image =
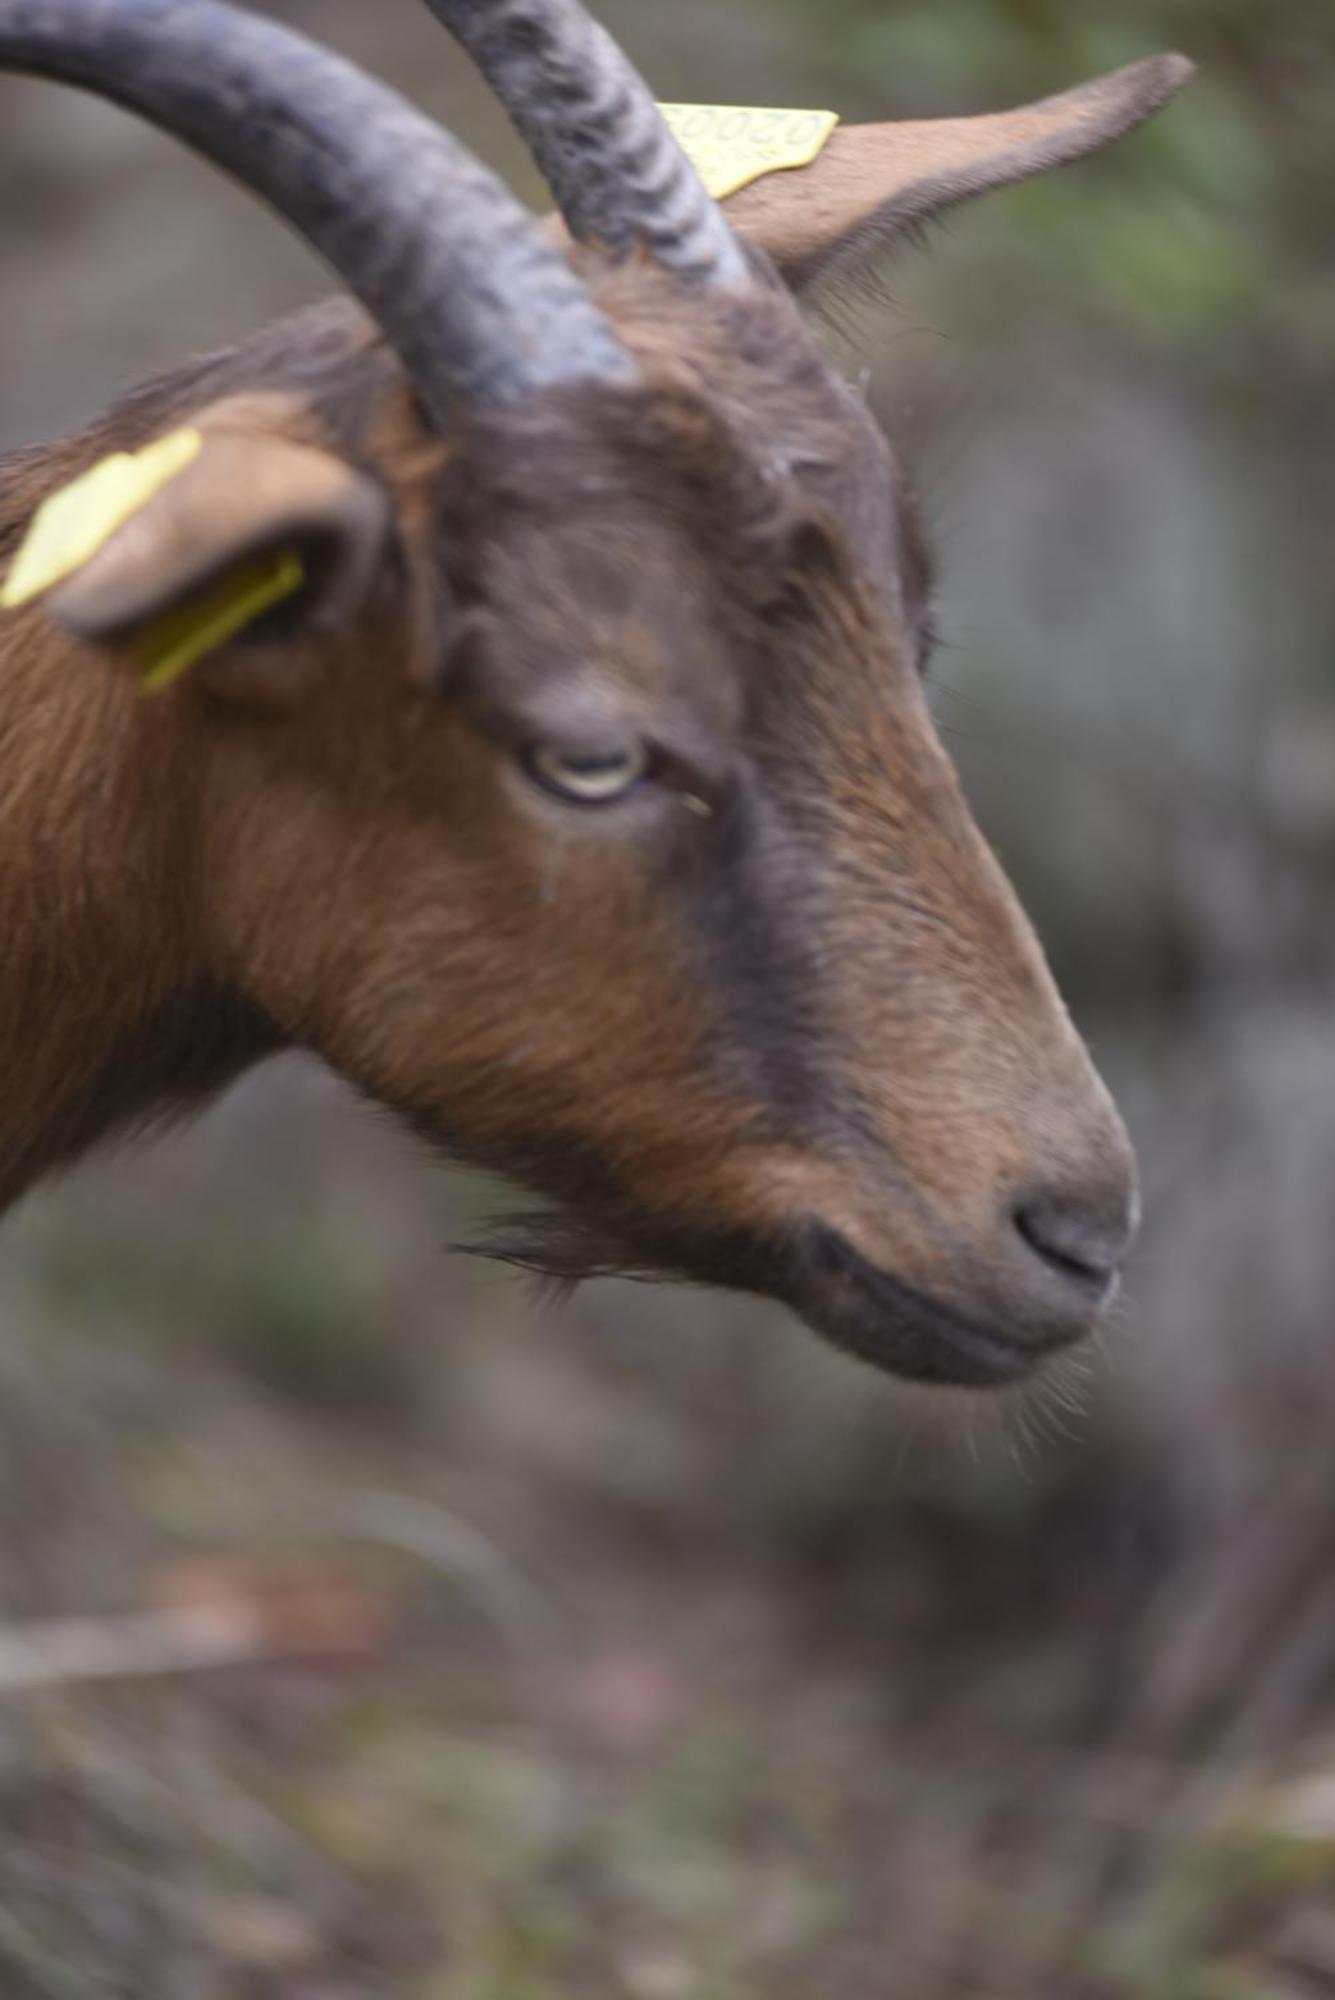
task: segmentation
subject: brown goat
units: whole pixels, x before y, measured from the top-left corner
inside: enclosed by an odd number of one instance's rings
[[[1005,1381],[1087,1330],[1114,1287],[1135,1226],[1130,1147],[1010,889],[970,818],[923,697],[931,575],[908,491],[862,403],[821,358],[798,305],[817,279],[859,278],[907,226],[967,196],[1079,156],[1133,126],[1178,87],[1189,66],[1162,57],[1012,115],[842,130],[815,163],[750,185],[722,209],[704,193],[630,67],[574,0],[430,0],[479,61],[536,152],[578,247],[559,248],[455,142],[363,75],[274,25],[207,0],[0,0],[0,65],[77,83],[137,109],[236,173],[297,225],[356,292],[140,391],[75,439],[8,458],[0,471],[1,552],[12,557],[38,504],[109,455],[187,431],[186,461],[113,533],[0,628],[0,897],[8,925],[0,987],[0,1204],[117,1129],[194,1106],[277,1049],[305,1047],[456,1156],[507,1172],[561,1206],[505,1245],[507,1255],[563,1275],[627,1269],[750,1289],[783,1299],[824,1335],[884,1367],[926,1379]],[[143,658],[286,553],[301,585],[152,698],[140,686]]]

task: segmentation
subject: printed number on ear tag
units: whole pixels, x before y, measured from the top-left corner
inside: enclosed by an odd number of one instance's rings
[[[114,454],[47,499],[35,513],[0,594],[0,607],[11,610],[28,604],[82,568],[150,499],[195,460],[204,446],[198,431],[181,429],[137,452]]]
[[[709,193],[719,201],[771,172],[803,167],[812,163],[824,149],[840,120],[837,112],[675,104],[661,104],[659,108],[682,149],[694,165]]]

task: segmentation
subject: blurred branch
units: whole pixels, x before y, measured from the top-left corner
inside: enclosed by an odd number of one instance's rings
[[[320,1579],[277,1589],[222,1564],[196,1564],[174,1580],[180,1600],[149,1612],[106,1618],[74,1618],[0,1629],[0,1697],[56,1686],[190,1674],[283,1659],[349,1659],[373,1652],[384,1622],[369,1595],[338,1580]]]
[[[68,1619],[0,1632],[0,1696],[85,1682],[171,1675],[218,1669],[272,1657],[271,1639],[261,1620],[199,1614],[181,1615],[146,1614],[115,1619]]]
[[[550,1695],[553,1661],[568,1658],[571,1649],[554,1608],[505,1553],[473,1525],[431,1503],[400,1495],[367,1493],[357,1498],[345,1512],[348,1531],[417,1557],[468,1590],[512,1654],[529,1703],[545,1724],[555,1722]]]

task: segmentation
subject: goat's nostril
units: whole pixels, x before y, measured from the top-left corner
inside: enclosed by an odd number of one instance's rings
[[[1104,1204],[1089,1204],[1047,1193],[1026,1200],[1013,1210],[1014,1225],[1027,1246],[1050,1268],[1081,1289],[1100,1298],[1109,1292],[1130,1250],[1134,1226],[1124,1211],[1114,1219]]]

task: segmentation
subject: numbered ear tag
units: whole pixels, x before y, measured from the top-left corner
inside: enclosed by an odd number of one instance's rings
[[[0,606],[11,611],[28,604],[83,567],[149,500],[193,461],[204,447],[200,432],[181,429],[134,453],[120,453],[104,460],[69,485],[49,497],[36,512],[0,593]]]
[[[154,694],[172,685],[198,663],[265,614],[304,588],[308,577],[300,553],[289,549],[239,565],[214,584],[143,628],[134,639],[133,652],[141,670],[139,684],[141,693]]]
[[[805,167],[820,155],[840,121],[838,113],[821,111],[673,104],[658,106],[682,149],[694,165],[709,193],[719,201],[771,172]]]

